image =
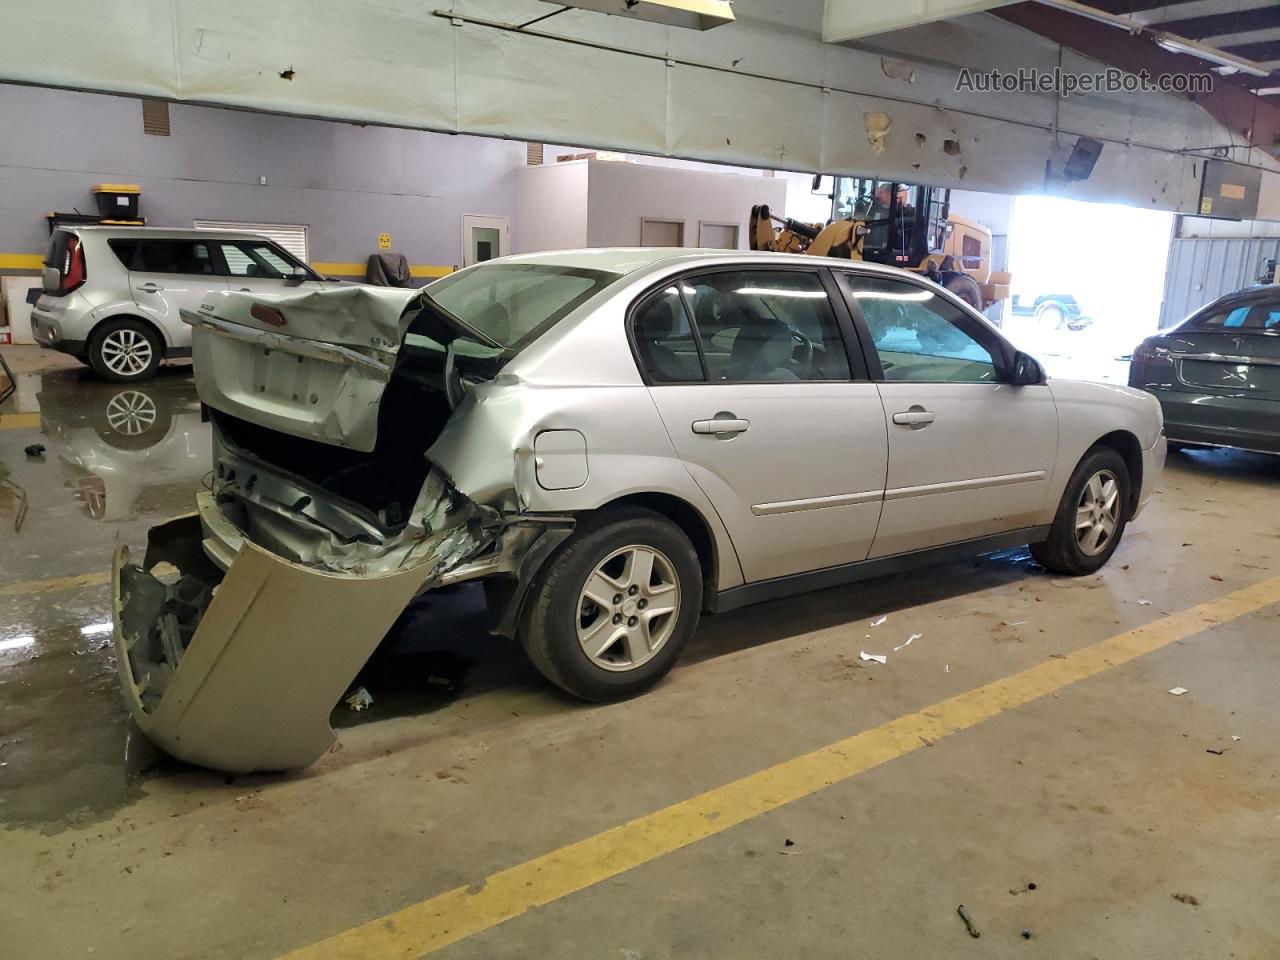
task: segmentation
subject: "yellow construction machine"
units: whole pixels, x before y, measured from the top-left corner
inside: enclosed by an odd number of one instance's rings
[[[1010,274],[992,270],[992,234],[988,228],[972,220],[950,214],[950,189],[856,177],[835,177],[831,219],[826,226],[805,223],[772,214],[767,205],[752,207],[749,238],[751,249],[836,257],[886,264],[925,274],[980,311],[1009,296]]]

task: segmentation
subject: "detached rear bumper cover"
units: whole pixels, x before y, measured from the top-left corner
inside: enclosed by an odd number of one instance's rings
[[[327,722],[330,711],[406,605],[418,592],[449,579],[462,579],[468,566],[482,573],[497,562],[479,556],[499,538],[462,524],[431,532],[415,551],[423,561],[381,576],[344,574],[296,564],[243,540],[224,573],[209,558],[199,514],[192,514],[152,528],[143,565],[134,563],[127,547],[118,547],[113,558],[114,643],[127,707],[144,733],[167,752],[189,762],[234,773],[301,768],[318,759],[337,739]],[[163,562],[176,567],[179,577],[156,569]],[[200,506],[217,510],[207,499]]]

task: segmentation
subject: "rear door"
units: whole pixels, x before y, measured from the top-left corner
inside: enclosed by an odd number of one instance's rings
[[[109,240],[109,246],[128,268],[131,293],[135,304],[143,313],[157,322],[166,333],[172,348],[188,348],[192,339],[190,329],[181,319],[180,310],[196,310],[210,292],[226,291],[226,280],[219,276],[210,242],[204,239],[139,239],[125,238]]]
[[[636,305],[631,317],[633,342],[652,397],[679,456],[713,504],[731,536],[747,580],[759,581],[866,559],[880,514],[886,462],[886,435],[883,411],[875,385],[867,380],[858,355],[847,348],[852,331],[842,306],[830,298],[834,288],[824,271],[751,266],[684,276]]]
[[[870,352],[871,375],[879,380],[888,437],[888,468],[884,508],[871,556],[880,557],[973,539],[1035,525],[1046,505],[1057,452],[1057,410],[1047,385],[1013,386],[1003,381],[1012,353],[999,335],[943,295],[936,285],[885,276],[840,271],[840,279]]]

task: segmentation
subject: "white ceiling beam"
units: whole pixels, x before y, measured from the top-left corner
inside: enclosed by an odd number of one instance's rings
[[[899,0],[895,3],[869,3],[864,0],[826,0],[822,35],[825,42],[836,43],[852,40],[939,20],[948,19],[984,11],[1006,5],[1014,0]]]

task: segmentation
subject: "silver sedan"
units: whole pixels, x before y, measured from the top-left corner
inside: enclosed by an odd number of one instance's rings
[[[483,578],[496,632],[516,637],[549,680],[591,701],[633,696],[672,669],[704,614],[1024,543],[1056,573],[1086,574],[1106,563],[1159,480],[1165,454],[1160,407],[1149,394],[1119,386],[1046,379],[1039,365],[966,304],[919,275],[852,262],[765,253],[624,249],[517,256],[478,265],[413,292],[350,288],[298,296],[214,295],[183,317],[192,325],[197,388],[213,422],[215,478],[192,516],[153,530],[146,559],[137,565],[123,549],[116,557],[117,640],[125,689],[138,722],[160,745],[189,760],[233,771],[303,766],[332,744],[327,713],[405,605],[424,589]],[[178,565],[182,578],[166,583],[150,572],[163,559]]]

